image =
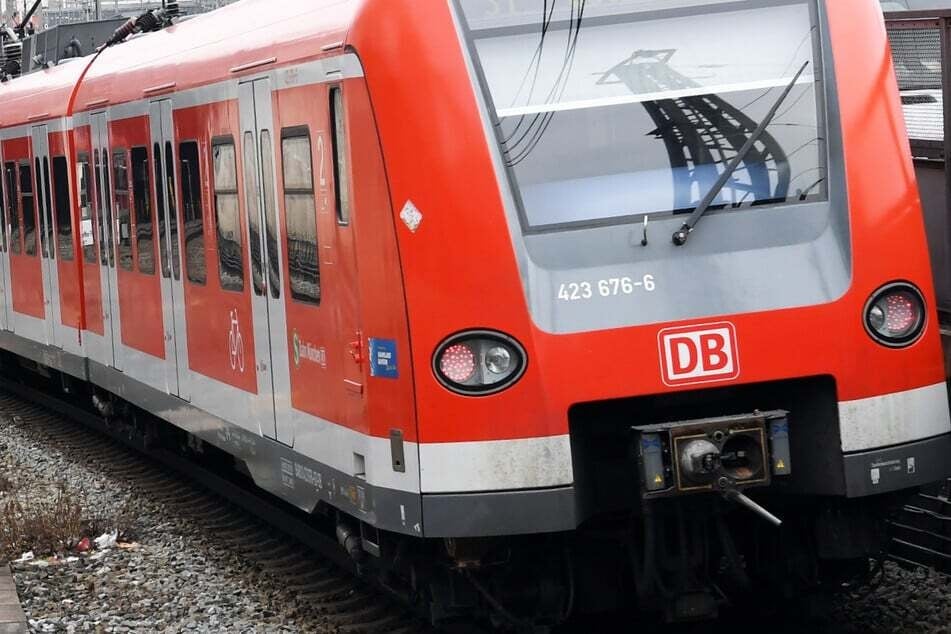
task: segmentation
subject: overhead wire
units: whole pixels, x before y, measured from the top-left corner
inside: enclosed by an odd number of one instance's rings
[[[512,107],[516,106],[524,88],[529,75],[534,67],[534,74],[529,92],[525,103],[530,103],[535,91],[544,55],[544,46],[554,13],[556,0],[550,0],[551,4],[549,5],[549,0],[543,0],[543,19],[540,38],[538,44],[520,85],[511,103]],[[509,136],[503,139],[503,143],[508,143],[520,129],[526,118],[526,115],[521,115],[515,128]]]
[[[549,105],[561,99],[567,89],[568,83],[574,63],[587,0],[570,0],[571,4],[565,54],[561,69],[556,77],[544,103]],[[515,167],[526,159],[537,147],[546,133],[556,113],[553,109],[544,113],[536,113],[528,129],[512,144],[506,146],[505,151],[508,167]]]

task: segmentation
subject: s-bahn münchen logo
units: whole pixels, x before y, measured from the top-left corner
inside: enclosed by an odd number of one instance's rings
[[[672,386],[734,380],[740,375],[740,368],[735,325],[728,322],[713,323],[665,329],[659,333],[659,343],[663,381],[666,385]]]

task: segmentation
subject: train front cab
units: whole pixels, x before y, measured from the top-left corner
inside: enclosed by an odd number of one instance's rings
[[[436,9],[407,6],[387,11],[386,26],[415,36],[375,41],[372,11],[350,36],[369,70],[414,59],[414,82],[399,73],[367,73],[376,111],[395,207],[404,211],[398,233],[413,339],[425,535],[452,538],[451,556],[488,563],[512,555],[509,571],[557,567],[539,551],[555,542],[618,573],[585,586],[586,596],[621,604],[632,587],[644,606],[665,604],[672,619],[715,610],[713,586],[748,587],[749,577],[811,584],[866,574],[868,558],[882,553],[886,513],[917,487],[948,476],[951,428],[927,250],[880,11],[876,2],[683,3],[676,9],[620,3],[586,8],[583,20],[565,4],[544,17],[536,2],[495,3],[461,0]],[[682,247],[671,240],[718,174],[775,106],[776,117]],[[488,350],[511,337],[510,356],[524,355],[524,372],[503,390],[478,389],[490,372]],[[721,439],[743,432],[756,437],[744,450],[725,450]],[[544,534],[566,538],[484,541],[464,538]],[[646,454],[656,439],[663,454],[652,467]],[[707,445],[682,442],[674,431],[685,429]],[[777,529],[762,510],[784,521]],[[727,568],[706,574],[718,560]]]

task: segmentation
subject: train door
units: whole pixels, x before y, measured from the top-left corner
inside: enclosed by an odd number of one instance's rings
[[[34,126],[32,130],[33,165],[36,191],[35,202],[39,217],[40,247],[41,264],[44,296],[45,326],[46,344],[52,346],[60,346],[56,332],[61,321],[60,299],[57,268],[55,264],[56,253],[52,219],[52,200],[50,179],[49,134],[47,125]]]
[[[365,425],[363,406],[364,363],[369,361],[363,358],[366,347],[359,320],[359,301],[356,247],[352,220],[351,165],[347,125],[346,106],[343,87],[338,85],[330,87],[330,120],[332,139],[334,190],[334,205],[336,212],[335,243],[341,276],[350,282],[342,284],[337,293],[338,328],[348,348],[348,354],[344,364],[344,381],[347,392],[354,397],[348,400],[346,411],[348,425],[355,428]]]
[[[105,338],[104,358],[98,360],[121,371],[121,340],[118,292],[118,278],[116,266],[114,235],[117,231],[117,224],[112,209],[109,132],[107,116],[105,112],[92,115],[90,121],[94,177],[96,223],[99,233],[98,240],[100,251],[100,274],[104,340]]]
[[[158,222],[162,283],[162,302],[165,328],[166,376],[169,393],[189,401],[187,336],[185,324],[185,299],[182,272],[178,202],[175,172],[174,132],[171,100],[163,100],[150,103],[150,117]]]
[[[10,273],[7,236],[8,232],[7,219],[7,204],[5,196],[15,196],[14,192],[6,191],[5,183],[0,182],[0,330],[12,330],[12,323],[10,319],[9,310],[10,301],[7,294],[12,288],[10,281]],[[0,144],[0,165],[3,165],[3,159],[2,144]],[[4,180],[0,175],[0,181]]]
[[[290,424],[280,425],[277,419],[278,412],[289,412],[291,405],[286,307],[282,295],[283,287],[281,278],[283,270],[276,195],[275,142],[271,82],[269,77],[240,83],[239,95],[246,209],[252,272],[252,305],[258,380],[258,406],[255,414],[263,434],[288,445],[293,445],[294,431]]]

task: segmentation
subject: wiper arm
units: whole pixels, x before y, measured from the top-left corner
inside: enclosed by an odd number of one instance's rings
[[[679,246],[686,244],[689,235],[707,211],[730,178],[769,126],[810,62],[806,61],[760,123],[725,169],[717,180],[679,230],[673,234],[672,239],[674,245]]]

